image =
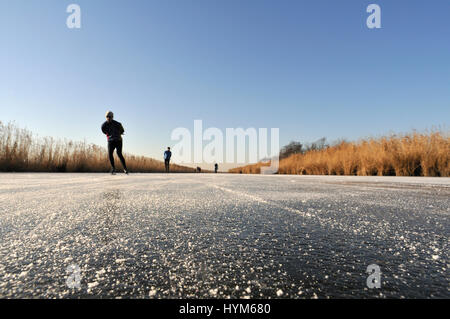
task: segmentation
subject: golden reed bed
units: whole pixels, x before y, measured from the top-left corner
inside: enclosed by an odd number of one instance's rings
[[[370,175],[407,176],[433,176],[450,177],[450,136],[443,132],[420,133],[414,132],[403,135],[394,135],[389,137],[373,138],[364,139],[357,142],[344,142],[319,150],[314,150],[301,154],[295,154],[280,160],[279,174],[322,175],[359,175],[366,176]],[[252,165],[231,169],[230,173],[242,173],[259,174],[261,166],[270,164],[257,163]]]
[[[11,123],[6,125],[0,122],[0,171],[7,172],[93,172],[107,172],[110,168],[107,152],[105,148],[83,142],[75,142],[64,140],[56,140],[52,138],[37,138],[29,131],[18,127]],[[164,162],[147,157],[124,154],[128,168],[132,172],[165,172]],[[193,168],[171,164],[171,172],[194,172]],[[117,168],[121,168],[120,163]]]

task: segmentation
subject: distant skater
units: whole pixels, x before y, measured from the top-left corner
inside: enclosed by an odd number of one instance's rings
[[[219,172],[218,171],[218,165],[216,162],[214,166],[215,168],[215,173]]]
[[[122,136],[124,133],[124,129],[121,123],[116,121],[113,119],[114,115],[110,110],[106,114],[106,120],[103,124],[101,128],[103,133],[107,136],[108,146],[108,152],[109,158],[111,165],[111,174],[115,174],[116,172],[113,153],[116,148],[117,154],[122,164],[124,171],[124,173],[128,174],[128,170],[126,166],[125,160],[122,154],[122,147],[123,145],[122,140]]]
[[[169,146],[165,152],[164,151],[164,155],[165,169],[166,173],[169,173],[170,163],[171,156],[172,154],[170,150],[170,148]]]

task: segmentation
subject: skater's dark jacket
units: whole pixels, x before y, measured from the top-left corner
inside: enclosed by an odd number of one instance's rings
[[[124,129],[121,123],[114,120],[110,122],[106,121],[103,123],[101,128],[103,133],[107,135],[107,138],[108,142],[117,141],[121,141],[122,139],[121,135],[124,133]]]

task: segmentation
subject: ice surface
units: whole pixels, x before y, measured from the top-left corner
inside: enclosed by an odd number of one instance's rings
[[[241,298],[431,297],[449,297],[448,254],[450,222],[450,178],[231,175],[223,174],[138,174],[112,176],[105,174],[8,174],[0,174],[0,297],[114,297],[163,298],[183,297],[214,298],[234,297]],[[375,263],[381,267],[381,289],[368,289],[366,267]],[[80,288],[68,288],[66,279],[73,274],[67,271],[69,265],[78,265],[80,272]]]

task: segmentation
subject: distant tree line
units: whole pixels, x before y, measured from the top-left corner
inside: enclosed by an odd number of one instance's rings
[[[324,137],[314,142],[302,144],[301,142],[296,141],[292,141],[288,144],[281,148],[280,153],[280,159],[286,158],[294,154],[303,154],[309,151],[318,150],[322,150],[328,148],[330,145],[326,143],[326,138]]]

